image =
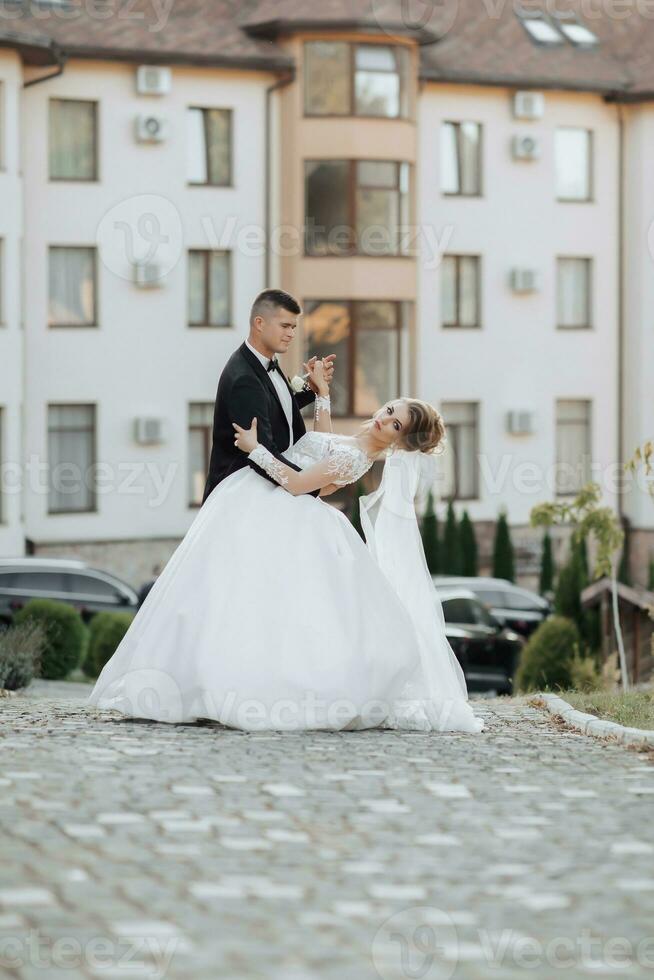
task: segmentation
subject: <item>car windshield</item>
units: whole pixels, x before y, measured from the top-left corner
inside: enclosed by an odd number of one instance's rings
[[[445,618],[447,622],[462,625],[481,625],[489,627],[496,627],[496,621],[480,600],[467,597],[455,597],[450,599],[444,599],[442,603]]]

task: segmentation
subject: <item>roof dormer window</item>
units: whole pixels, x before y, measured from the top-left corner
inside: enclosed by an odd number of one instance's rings
[[[539,14],[533,15],[527,16],[519,16],[519,19],[532,40],[540,45],[551,46],[561,45],[564,41],[561,34],[549,21]]]

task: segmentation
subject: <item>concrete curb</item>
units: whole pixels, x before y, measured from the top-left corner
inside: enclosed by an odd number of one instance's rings
[[[587,734],[602,737],[611,737],[625,745],[645,745],[654,747],[654,731],[626,727],[610,721],[600,719],[595,716],[580,711],[558,696],[550,693],[540,693],[529,699],[533,701],[537,699],[543,701],[547,711],[551,714],[560,716],[564,721]]]

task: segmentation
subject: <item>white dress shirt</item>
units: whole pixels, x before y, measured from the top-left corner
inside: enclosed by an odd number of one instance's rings
[[[286,383],[278,370],[274,370],[269,373],[269,377],[278,393],[288,424],[289,430],[289,442],[287,447],[279,447],[283,450],[293,445],[292,401],[291,394]],[[257,350],[246,339],[245,344],[259,360],[266,372],[271,360]]]

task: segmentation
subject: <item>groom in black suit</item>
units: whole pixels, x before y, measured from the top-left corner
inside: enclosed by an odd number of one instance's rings
[[[309,381],[298,394],[292,390],[277,360],[277,355],[286,353],[294,337],[301,308],[294,298],[282,290],[266,289],[255,299],[251,312],[249,338],[230,357],[220,376],[214,410],[213,441],[208,475],[202,500],[203,504],[216,486],[228,476],[247,465],[272,482],[271,477],[235,446],[233,422],[247,429],[255,416],[258,421],[258,441],[277,458],[295,470],[300,469],[282,455],[307,432],[300,411],[315,400],[315,391]],[[332,381],[334,354],[324,358],[326,381]],[[312,495],[317,496],[321,491],[315,490]]]

